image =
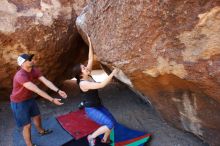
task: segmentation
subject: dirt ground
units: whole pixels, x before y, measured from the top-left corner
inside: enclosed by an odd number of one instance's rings
[[[150,104],[144,101],[137,95],[124,85],[114,82],[103,89],[99,92],[105,106],[110,110],[117,120],[118,122],[123,124],[130,128],[146,132],[152,134],[152,138],[148,145],[153,146],[208,146],[208,145],[191,134],[174,128],[170,126],[159,117],[156,111],[152,108]],[[38,99],[37,101],[41,111],[42,117],[45,118],[52,116],[57,116],[77,109],[77,106],[81,99],[75,87],[70,82],[66,82],[65,86],[63,87],[69,96],[67,100],[65,100],[65,104],[61,106],[57,106],[50,103],[43,99]],[[12,132],[16,126],[11,112],[10,105],[9,101],[5,101],[0,103],[0,146],[13,146],[12,139]]]

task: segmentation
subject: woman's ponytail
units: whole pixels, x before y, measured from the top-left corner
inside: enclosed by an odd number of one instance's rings
[[[74,66],[72,71],[73,73],[73,77],[75,77],[77,81],[77,84],[81,83],[80,82],[82,72],[81,71],[81,64],[78,64]]]

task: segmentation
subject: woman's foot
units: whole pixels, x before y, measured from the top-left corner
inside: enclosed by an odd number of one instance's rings
[[[95,141],[95,139],[90,136],[92,135],[88,135],[87,139],[89,144],[89,146],[95,146],[96,139]]]
[[[107,144],[111,144],[112,142],[113,141],[109,139],[107,140],[102,139],[101,142]]]

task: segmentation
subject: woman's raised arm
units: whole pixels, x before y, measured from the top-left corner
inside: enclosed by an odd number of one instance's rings
[[[93,54],[93,50],[90,37],[87,35],[87,36],[89,43],[89,48],[88,61],[87,67],[89,70],[90,72],[92,69],[93,61],[94,57]]]
[[[104,87],[110,82],[112,78],[118,71],[118,69],[114,69],[112,72],[104,81],[100,82],[96,82],[82,81],[80,82],[80,86],[81,90],[86,91],[90,90],[91,89],[99,89]]]

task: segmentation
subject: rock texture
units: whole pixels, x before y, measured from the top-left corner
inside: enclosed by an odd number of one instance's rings
[[[75,22],[77,15],[74,8],[80,8],[81,4],[80,1],[68,0],[1,0],[0,3],[0,63],[1,61],[0,70],[0,92],[1,98],[8,98],[11,90],[13,76],[18,68],[16,61],[18,55],[22,53],[31,53],[35,54],[36,63],[40,68],[46,77],[53,81],[58,81],[62,78],[66,78],[65,75],[74,63],[81,61],[86,59],[87,55],[86,45],[84,45],[82,40],[76,29]],[[77,10],[78,14],[79,10]]]
[[[119,67],[122,71],[119,76],[120,79],[141,94],[143,98],[150,101],[155,107],[166,121],[177,127],[193,133],[206,141],[213,146],[220,145],[220,84],[220,3],[216,0],[198,0],[194,1],[188,0],[183,1],[169,0],[162,1],[128,0],[121,0],[117,1],[111,0],[94,0],[88,5],[77,19],[77,28],[83,37],[86,33],[90,34],[96,55],[101,62],[106,65]]]
[[[73,3],[73,7],[75,11],[75,13],[78,15],[76,16],[80,15],[80,14],[87,5],[91,0],[73,0],[74,2]]]

